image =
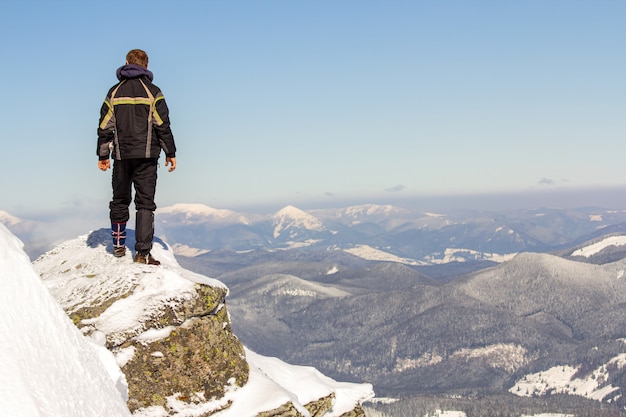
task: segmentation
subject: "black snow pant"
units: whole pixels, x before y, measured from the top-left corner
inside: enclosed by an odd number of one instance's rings
[[[136,253],[147,254],[152,248],[152,243],[154,235],[154,212],[157,206],[154,202],[157,178],[157,158],[143,159],[114,160],[112,179],[113,198],[109,205],[110,211],[110,219],[112,223],[126,223],[129,219],[129,206],[131,202],[131,185],[135,190],[136,226],[135,235],[136,239],[135,248]]]

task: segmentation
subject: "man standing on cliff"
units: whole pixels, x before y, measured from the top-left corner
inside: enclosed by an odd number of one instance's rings
[[[152,83],[153,73],[148,70],[148,56],[143,50],[135,49],[127,53],[125,65],[117,69],[116,74],[119,82],[110,89],[101,108],[97,149],[99,170],[106,171],[111,167],[110,158],[114,159],[112,179],[113,197],[109,205],[113,242],[113,253],[117,258],[125,255],[126,224],[129,219],[129,206],[131,202],[131,186],[135,188],[136,227],[135,262],[153,265],[160,265],[159,261],[153,258],[150,252],[154,235],[154,213],[156,206],[154,200],[156,188],[158,159],[162,149],[166,157],[165,167],[169,166],[169,172],[176,170],[176,147],[170,126],[169,113],[164,97],[160,89]]]

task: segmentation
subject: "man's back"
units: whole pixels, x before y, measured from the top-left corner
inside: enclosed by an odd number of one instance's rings
[[[118,70],[118,77],[122,80],[109,90],[101,111],[101,121],[98,133],[100,138],[107,142],[113,141],[113,159],[157,158],[162,148],[167,156],[174,155],[176,150],[169,120],[169,112],[161,90],[151,82],[152,73],[146,69],[135,65],[126,65]]]

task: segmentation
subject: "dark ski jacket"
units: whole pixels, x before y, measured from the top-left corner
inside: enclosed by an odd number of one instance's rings
[[[152,83],[153,77],[152,72],[145,68],[137,65],[130,64],[121,67],[117,70],[116,74],[120,82],[112,87],[109,91],[102,106],[98,131],[98,140],[97,153],[100,161],[109,159],[112,151],[112,157],[117,160],[140,158],[158,158],[162,148],[167,157],[175,157],[176,149],[173,135],[170,127],[169,112],[163,95],[160,89]]]

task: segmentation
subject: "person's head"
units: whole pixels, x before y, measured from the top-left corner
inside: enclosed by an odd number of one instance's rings
[[[147,69],[148,65],[148,56],[144,50],[138,49],[134,49],[129,51],[126,57],[126,64],[133,64],[141,66]]]

